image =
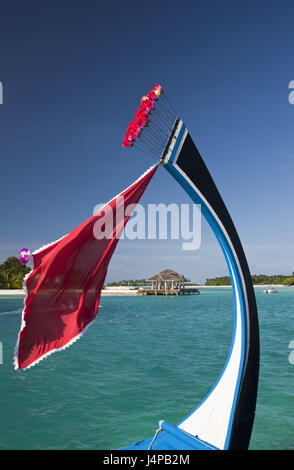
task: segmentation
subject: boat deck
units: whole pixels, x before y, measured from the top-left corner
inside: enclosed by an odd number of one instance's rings
[[[171,425],[166,422],[161,422],[161,426],[162,432],[158,435],[143,441],[122,448],[119,450],[218,450],[217,448],[210,444],[200,439],[196,436],[193,436],[183,431],[176,426]]]

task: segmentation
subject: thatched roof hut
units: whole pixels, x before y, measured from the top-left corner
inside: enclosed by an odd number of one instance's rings
[[[151,282],[152,284],[152,290],[154,286],[155,283],[156,289],[160,289],[162,285],[166,289],[172,289],[175,287],[184,287],[185,282],[191,281],[184,276],[185,275],[179,274],[173,270],[169,269],[167,269],[155,275],[148,279],[146,279],[146,282]]]
[[[148,279],[146,279],[146,282],[159,281],[166,282],[164,281],[170,282],[174,281],[175,283],[178,282],[182,283],[185,282],[189,282],[190,280],[185,277],[181,274],[179,274],[171,269],[167,269],[155,275]]]

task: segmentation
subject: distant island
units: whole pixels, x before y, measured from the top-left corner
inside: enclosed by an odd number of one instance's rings
[[[294,285],[294,277],[290,277],[285,275],[267,275],[261,274],[259,275],[252,275],[251,277],[254,285],[280,285],[289,286]],[[205,286],[227,286],[231,285],[231,278],[228,276],[221,277],[217,277],[209,279],[206,279]]]
[[[280,285],[289,286],[294,285],[294,277],[290,277],[282,274],[276,275],[267,275],[262,274],[258,275],[252,275],[252,281],[254,285]],[[105,287],[126,286],[138,287],[146,285],[146,279],[138,279],[136,280],[124,280],[113,282],[109,282]],[[231,286],[231,278],[228,276],[222,276],[209,279],[206,279],[204,286]],[[196,283],[187,283],[184,285],[188,286],[191,285],[196,286],[200,285]]]
[[[0,289],[22,289],[25,275],[30,272],[30,268],[21,264],[17,257],[12,256],[0,265]],[[294,286],[294,276],[290,277],[285,275],[267,275],[262,274],[258,275],[252,275],[252,281],[254,285],[275,285]],[[127,287],[140,287],[146,285],[146,279],[137,279],[135,280],[131,279],[129,280],[124,280],[113,282],[109,282],[106,287],[126,286]],[[227,275],[222,277],[217,277],[205,280],[205,286],[231,286],[231,278]],[[200,285],[196,283],[185,283],[186,286],[192,285],[195,286]]]
[[[252,275],[252,281],[254,285],[282,285],[289,286],[294,285],[294,277],[290,277],[285,275],[267,275],[261,274],[259,275]],[[136,280],[124,280],[113,282],[109,282],[105,287],[126,286],[138,287],[146,285],[146,279],[138,279]],[[222,277],[217,277],[205,280],[205,286],[231,286],[231,278],[228,276],[224,276]],[[196,283],[187,283],[184,285],[188,286],[191,285],[196,286],[200,285]]]

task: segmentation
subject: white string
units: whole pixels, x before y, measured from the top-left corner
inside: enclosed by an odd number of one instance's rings
[[[158,434],[162,429],[161,426],[162,421],[160,421],[159,424],[159,428],[157,429],[156,430],[153,438],[147,450],[150,450]]]

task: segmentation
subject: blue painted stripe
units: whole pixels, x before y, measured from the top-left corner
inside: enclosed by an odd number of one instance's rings
[[[236,281],[236,287],[232,281],[234,295],[235,315],[234,330],[230,349],[227,360],[218,380],[210,392],[201,403],[178,424],[180,424],[184,421],[199,408],[212,392],[221,379],[229,361],[232,353],[236,332],[237,302],[236,289],[239,294],[241,311],[241,329],[242,333],[241,348],[241,357],[235,391],[225,443],[225,448],[228,448],[232,429],[233,420],[243,373],[245,364],[247,349],[247,318],[245,298],[241,276],[237,262],[233,254],[228,241],[226,237],[214,216],[211,212],[209,208],[190,184],[179,172],[174,165],[174,159],[185,128],[183,125],[170,159],[165,166],[172,176],[178,181],[194,202],[201,205],[203,215],[211,227],[220,245],[225,257],[232,280],[234,274]]]

